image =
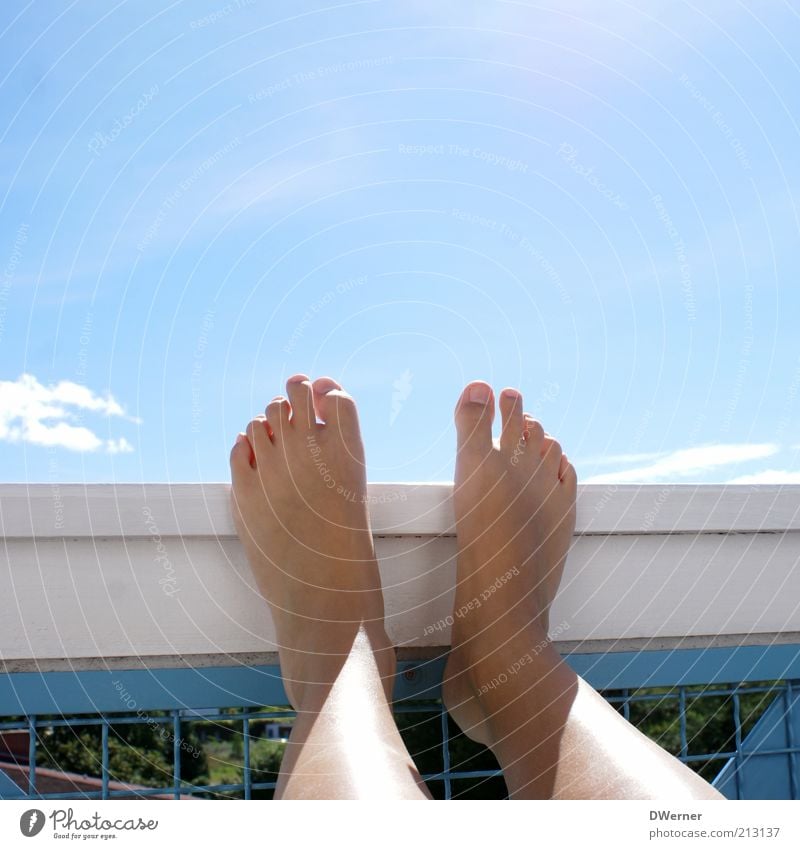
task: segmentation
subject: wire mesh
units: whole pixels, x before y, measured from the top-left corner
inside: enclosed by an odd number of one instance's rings
[[[284,736],[295,714],[289,709],[265,707],[257,711],[249,708],[193,709],[87,715],[10,717],[0,723],[0,732],[27,732],[27,764],[20,755],[16,762],[20,798],[55,799],[102,799],[139,797],[190,798],[268,798],[275,789]],[[797,682],[789,681],[705,687],[686,687],[609,691],[603,695],[626,718],[682,761],[709,779],[731,761],[735,765],[735,798],[746,798],[746,764],[756,757],[786,755],[789,762],[789,797],[798,799],[798,767],[800,751],[792,718]],[[443,799],[497,797],[501,773],[490,754],[466,739],[455,727],[439,701],[396,703],[398,722],[409,749],[434,796]],[[89,754],[90,766],[96,759],[97,788],[48,793],[40,787],[40,776],[53,770],[75,774],[69,751],[80,753],[80,745],[68,746],[70,732],[87,750],[99,727],[99,757]],[[147,726],[151,737],[170,744],[171,763],[163,767],[164,781],[151,786],[144,780],[131,780],[137,738],[131,735],[134,726]],[[770,703],[782,701],[787,746],[775,748],[748,748],[747,736]],[[182,773],[182,759],[205,754],[207,767],[202,782]],[[266,769],[262,757],[267,750],[276,754]],[[240,781],[212,779],[230,777],[238,770]],[[212,760],[218,765],[227,758],[223,768],[208,768]],[[274,740],[269,736],[268,726],[280,733]],[[84,782],[92,779],[84,770]]]

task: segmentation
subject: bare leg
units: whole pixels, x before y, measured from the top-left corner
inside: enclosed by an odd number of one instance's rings
[[[454,493],[459,551],[456,611],[477,599],[465,616],[454,616],[451,653],[445,673],[444,697],[450,713],[466,734],[491,748],[502,766],[511,797],[525,798],[690,798],[703,799],[722,798],[711,786],[629,724],[563,662],[548,640],[549,608],[559,584],[575,524],[576,473],[556,441],[544,433],[540,424],[524,413],[521,395],[513,389],[501,392],[502,434],[498,444],[491,439],[495,400],[489,385],[477,381],[466,388],[455,411],[459,443]]]
[[[284,759],[275,796],[283,798],[425,798],[429,795],[401,739],[389,705],[396,664],[394,650],[385,632],[382,593],[368,516],[363,448],[354,401],[333,381],[325,377],[312,383],[300,374],[287,382],[288,399],[278,396],[237,440],[231,454],[233,512],[239,533],[259,588],[270,606],[277,633],[282,672],[288,697],[298,713]]]

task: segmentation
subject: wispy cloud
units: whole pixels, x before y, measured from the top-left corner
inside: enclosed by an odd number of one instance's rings
[[[269,204],[271,211],[287,212],[299,206],[323,197],[341,192],[356,184],[369,181],[366,163],[369,157],[346,151],[337,156],[329,156],[329,161],[303,160],[291,160],[267,163],[249,172],[243,179],[239,171],[229,175],[224,193],[215,201],[210,213],[226,217],[255,206]]]
[[[800,484],[800,471],[792,471],[771,469],[756,473],[735,478],[727,482],[733,484]]]
[[[683,449],[662,455],[653,462],[646,465],[597,475],[586,479],[585,483],[643,483],[674,480],[699,475],[715,469],[773,456],[779,452],[779,446],[771,443],[745,443],[743,444],[714,444]]]
[[[642,453],[617,454],[609,455],[601,455],[580,459],[576,461],[580,466],[610,466],[629,465],[633,463],[642,463],[662,458],[668,456],[668,452],[646,452]]]
[[[105,440],[80,422],[84,412],[110,417],[120,417],[135,421],[126,415],[122,407],[110,394],[103,396],[95,394],[88,387],[69,381],[64,381],[48,386],[42,385],[34,375],[23,374],[17,381],[0,381],[0,440],[13,443],[25,443],[49,447],[59,447],[74,451],[87,452],[103,451],[113,454],[133,452],[133,446],[123,437]]]
[[[393,426],[397,417],[402,409],[406,401],[411,395],[413,388],[412,380],[413,376],[412,372],[408,368],[392,383],[393,389],[391,403],[390,426]]]

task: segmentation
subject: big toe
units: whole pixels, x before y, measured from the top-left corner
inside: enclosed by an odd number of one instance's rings
[[[488,451],[492,444],[492,426],[494,415],[494,394],[490,385],[482,381],[473,381],[466,386],[460,397],[455,410],[455,422],[458,439],[459,450],[466,448],[475,448]]]

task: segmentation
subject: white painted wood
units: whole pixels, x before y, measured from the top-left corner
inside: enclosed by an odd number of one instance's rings
[[[5,539],[0,547],[0,658],[8,668],[95,668],[99,665],[163,664],[199,658],[218,664],[274,658],[275,636],[267,609],[257,592],[230,519],[226,485],[149,485],[144,486],[10,485],[0,486],[0,518]],[[694,645],[759,643],[800,633],[800,487],[584,487],[580,497],[580,528],[550,620],[557,640],[579,650],[625,649],[633,645],[665,645],[689,638]],[[387,627],[396,644],[408,651],[436,653],[448,646],[454,589],[456,551],[448,486],[387,484],[371,486],[372,514],[386,599]]]
[[[71,484],[0,484],[0,530],[3,536],[48,538],[112,536],[148,537],[153,523],[162,536],[236,536],[228,507],[229,485],[218,484],[153,484],[93,485]],[[763,532],[800,530],[800,486],[684,485],[588,485],[579,487],[577,534],[632,534]],[[451,498],[451,484],[370,484],[369,489],[372,526],[375,534],[438,535],[455,533]]]

